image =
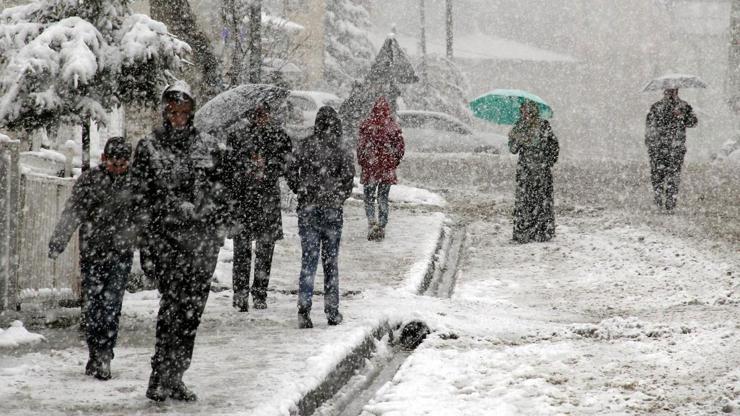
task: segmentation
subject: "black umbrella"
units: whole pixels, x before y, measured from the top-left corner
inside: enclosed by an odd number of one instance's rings
[[[244,118],[247,112],[262,104],[267,104],[274,110],[284,103],[289,94],[289,90],[268,84],[244,84],[219,94],[204,105],[196,112],[194,123],[199,130],[218,135],[224,132]]]

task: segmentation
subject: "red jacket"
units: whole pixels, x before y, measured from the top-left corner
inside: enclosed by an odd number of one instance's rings
[[[384,97],[380,97],[376,102],[368,118],[360,125],[357,153],[358,161],[362,169],[361,184],[377,183],[392,184],[397,184],[396,169],[403,157],[405,149],[403,136],[400,128],[391,115],[390,105]]]

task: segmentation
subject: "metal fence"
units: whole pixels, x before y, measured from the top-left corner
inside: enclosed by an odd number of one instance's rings
[[[73,236],[65,252],[55,261],[48,259],[48,242],[74,183],[72,178],[61,178],[22,171],[20,167],[19,143],[15,141],[0,141],[0,232],[0,309],[19,309],[24,302],[38,302],[44,305],[51,305],[62,299],[80,299],[79,249],[77,233]]]

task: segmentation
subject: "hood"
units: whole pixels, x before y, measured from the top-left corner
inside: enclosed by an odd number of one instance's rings
[[[195,110],[196,101],[190,85],[186,82],[182,80],[177,80],[177,81],[167,86],[163,91],[160,98],[161,102],[164,103],[167,96],[173,95],[179,99],[182,99],[186,98],[193,102],[193,110]]]
[[[371,117],[374,119],[385,119],[390,117],[391,113],[391,109],[389,103],[385,97],[381,96],[376,101],[371,112]]]
[[[319,139],[328,144],[334,145],[338,145],[342,130],[342,124],[335,109],[329,106],[324,106],[319,109],[315,120],[314,133]]]

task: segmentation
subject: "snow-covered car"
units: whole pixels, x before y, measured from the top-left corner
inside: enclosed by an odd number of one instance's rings
[[[398,121],[403,132],[407,150],[414,152],[463,153],[471,152],[478,153],[500,154],[507,141],[504,136],[493,133],[484,133],[475,131],[460,120],[450,115],[438,112],[415,110],[399,110],[397,114]]]
[[[318,110],[323,106],[330,106],[337,110],[341,104],[340,98],[331,93],[317,91],[291,90],[287,100],[286,129],[291,136],[295,138],[300,138],[305,137],[313,133],[313,128]]]

